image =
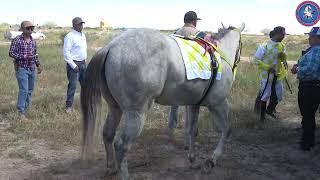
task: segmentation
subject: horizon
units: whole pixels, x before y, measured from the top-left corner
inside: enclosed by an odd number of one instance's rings
[[[152,2],[145,0],[138,0],[134,1],[124,0],[119,0],[115,3],[108,0],[96,0],[84,1],[70,0],[65,2],[62,0],[47,0],[45,6],[41,0],[31,0],[24,2],[16,0],[0,0],[0,1],[6,1],[7,6],[1,6],[0,9],[6,16],[0,14],[0,23],[17,24],[24,20],[29,20],[40,26],[48,22],[52,22],[61,27],[70,27],[72,19],[77,16],[81,17],[86,22],[84,27],[99,27],[100,21],[104,20],[113,28],[139,28],[143,27],[156,29],[171,30],[179,28],[183,25],[183,17],[186,11],[192,10],[196,12],[201,19],[197,25],[197,29],[204,31],[215,31],[220,27],[222,21],[226,26],[231,25],[238,27],[244,22],[246,26],[245,31],[255,33],[259,33],[264,29],[273,29],[273,27],[280,25],[285,27],[288,34],[302,34],[309,31],[312,27],[307,27],[302,25],[296,20],[295,13],[296,8],[303,0],[293,0],[289,2],[285,0],[270,0],[266,2],[263,0],[244,0],[241,2],[232,2],[228,1],[218,2],[213,2],[209,0],[199,0],[196,2],[189,0],[163,0],[160,2]],[[63,15],[56,14],[56,12],[63,12]],[[31,4],[33,8],[26,8]],[[24,13],[27,9],[29,13]]]

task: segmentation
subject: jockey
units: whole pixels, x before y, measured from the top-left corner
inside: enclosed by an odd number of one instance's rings
[[[257,107],[260,103],[260,112],[260,120],[265,120],[265,115],[266,113],[272,117],[277,118],[275,114],[275,109],[277,105],[283,98],[283,93],[284,89],[282,80],[286,77],[287,73],[286,66],[287,66],[286,61],[285,46],[282,42],[285,36],[285,28],[280,26],[277,26],[269,33],[270,39],[269,41],[259,46],[255,54],[255,63],[259,68],[261,81],[260,86],[260,91],[256,101]],[[267,109],[266,106],[267,102],[270,99]]]

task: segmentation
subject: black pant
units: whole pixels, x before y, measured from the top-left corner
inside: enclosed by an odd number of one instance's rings
[[[302,122],[303,132],[301,142],[301,146],[304,147],[308,148],[314,146],[315,140],[315,114],[320,103],[320,82],[316,81],[309,81],[307,82],[300,82],[299,87],[298,98],[298,102],[300,110],[302,117]]]
[[[271,89],[271,94],[269,102],[267,109],[267,113],[274,113],[276,107],[278,103],[278,100],[276,91],[276,87],[277,77],[275,76],[272,82]]]

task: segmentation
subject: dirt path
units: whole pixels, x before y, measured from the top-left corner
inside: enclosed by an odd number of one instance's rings
[[[246,129],[233,128],[233,136],[227,144],[225,152],[210,174],[205,174],[199,169],[189,169],[189,163],[186,157],[187,153],[183,148],[183,143],[182,129],[177,129],[176,139],[175,143],[170,143],[168,136],[163,129],[145,129],[134,145],[133,145],[129,154],[129,170],[131,174],[131,179],[141,180],[142,179],[169,180],[178,179],[189,180],[226,179],[263,180],[286,179],[290,180],[299,179],[320,179],[320,153],[319,134],[317,137],[317,144],[313,151],[304,153],[298,149],[298,141],[299,133],[296,129],[299,125],[299,118],[297,113],[293,113],[289,111],[281,116],[285,117],[280,120],[269,120],[266,124],[262,125],[255,122],[253,125],[248,124]],[[39,140],[34,140],[27,144],[21,144],[16,147],[7,149],[1,153],[0,160],[0,180],[41,179],[45,180],[58,179],[74,180],[83,179],[87,180],[106,179],[117,179],[113,176],[106,177],[104,173],[105,167],[104,152],[102,146],[99,149],[94,160],[88,164],[85,164],[78,159],[79,155],[79,147],[66,147],[61,150],[53,150],[49,148],[46,142]],[[202,134],[197,140],[196,149],[198,149],[198,160],[203,161],[212,151],[212,144],[216,145],[218,138],[217,134],[210,135],[206,134]],[[7,130],[9,123],[2,120],[0,126],[1,138],[17,138]],[[290,105],[283,105],[282,111],[290,109]]]

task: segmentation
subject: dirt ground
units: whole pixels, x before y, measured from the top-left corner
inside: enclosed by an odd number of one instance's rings
[[[183,129],[181,126],[176,133],[176,138],[174,142],[170,141],[165,128],[157,129],[144,129],[141,135],[133,145],[129,154],[128,160],[131,179],[138,180],[171,180],[175,179],[190,180],[210,180],[214,179],[221,180],[227,179],[260,180],[291,180],[320,179],[320,147],[319,124],[317,129],[316,146],[311,152],[303,152],[299,150],[298,145],[300,134],[301,132],[296,128],[300,127],[300,117],[298,113],[291,110],[290,105],[285,104],[281,106],[280,113],[281,119],[277,120],[269,119],[264,125],[254,121],[245,128],[233,128],[231,138],[227,144],[223,155],[218,161],[218,163],[209,174],[204,173],[201,169],[190,169],[187,159],[187,152],[184,148],[183,143]],[[46,142],[42,140],[35,139],[30,143],[16,148],[26,151],[24,157],[16,156],[12,153],[12,149],[8,149],[1,153],[0,160],[0,180],[38,179],[42,180],[85,180],[108,179],[118,179],[114,176],[105,176],[105,169],[106,166],[104,152],[102,145],[96,153],[95,159],[86,164],[79,160],[79,147],[66,147],[61,150],[54,150],[48,146]],[[215,133],[211,134],[202,133],[197,139],[196,147],[198,154],[198,158],[199,162],[203,162],[212,152],[218,141],[218,134]],[[13,138],[15,135],[6,130],[10,124],[3,119],[0,123],[0,131],[2,139],[9,138]],[[237,117],[237,121],[244,120],[245,116],[241,117]],[[28,158],[28,154],[32,154],[32,158]]]

